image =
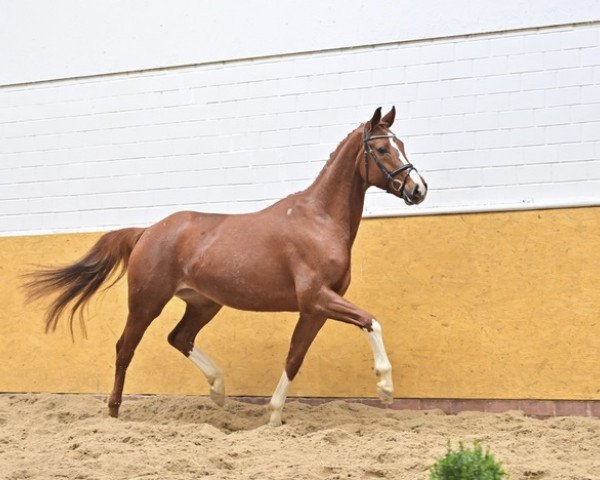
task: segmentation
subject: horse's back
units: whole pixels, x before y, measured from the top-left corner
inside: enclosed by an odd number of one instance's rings
[[[175,213],[148,228],[143,234],[131,255],[129,271],[130,295],[140,284],[149,290],[161,289],[153,294],[174,295],[181,291],[190,289],[219,303],[245,310],[295,310],[297,306],[294,291],[294,279],[287,260],[292,250],[277,219],[263,210],[255,213],[234,215],[205,213],[185,211]]]

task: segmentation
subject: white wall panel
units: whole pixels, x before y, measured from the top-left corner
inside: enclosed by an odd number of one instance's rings
[[[410,208],[391,196],[375,191],[368,193],[365,215],[403,215],[600,204],[600,23],[426,40],[204,65],[0,87],[0,234],[97,230],[132,225],[147,225],[176,210],[192,209],[216,212],[245,212],[257,209],[308,185],[341,139],[360,122],[367,120],[377,105],[397,105],[398,115],[394,131],[404,139],[409,157],[428,180],[431,195],[423,205]]]
[[[386,43],[536,27],[569,24],[600,20],[600,3],[596,0],[478,0],[436,0],[371,2],[366,0],[337,0],[302,2],[292,0],[243,2],[235,0],[216,1],[202,0],[172,0],[165,2],[142,0],[104,0],[97,2],[74,0],[55,0],[51,2],[36,0],[0,0],[0,76],[0,85],[207,63]],[[508,39],[495,45],[493,55],[512,52],[519,39]],[[447,47],[440,47],[424,52],[423,63],[440,61]],[[257,69],[255,79],[265,79]]]

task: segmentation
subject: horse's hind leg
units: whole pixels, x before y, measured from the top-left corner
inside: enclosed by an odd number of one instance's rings
[[[135,350],[149,325],[160,313],[161,308],[156,314],[148,312],[135,312],[130,309],[124,330],[116,345],[116,362],[114,386],[108,402],[109,414],[112,417],[118,417],[119,408],[121,404],[123,391],[127,369],[133,357]]]
[[[297,374],[309,347],[325,322],[326,317],[301,313],[293,333],[284,371],[269,404],[270,415],[269,426],[280,426],[282,423],[282,411],[286,399],[289,386]]]
[[[194,363],[205,375],[210,385],[210,395],[213,401],[220,406],[224,405],[225,397],[225,391],[222,371],[211,359],[198,348],[194,346],[194,340],[201,328],[207,324],[218,312],[222,306],[207,299],[195,296],[194,298],[183,298],[188,303],[183,317],[168,337],[169,343]]]

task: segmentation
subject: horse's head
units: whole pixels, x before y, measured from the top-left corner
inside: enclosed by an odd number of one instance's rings
[[[404,200],[406,204],[411,205],[419,204],[425,199],[427,192],[427,184],[412,164],[408,160],[405,153],[403,142],[392,133],[390,129],[395,119],[395,106],[383,117],[381,117],[381,106],[375,110],[373,117],[364,125],[363,134],[364,167],[360,172],[368,186],[373,185],[385,190]]]

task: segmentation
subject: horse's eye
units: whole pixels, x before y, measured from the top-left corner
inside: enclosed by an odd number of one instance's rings
[[[383,155],[384,154],[388,153],[386,148],[382,147],[381,147],[377,149],[378,152]]]

